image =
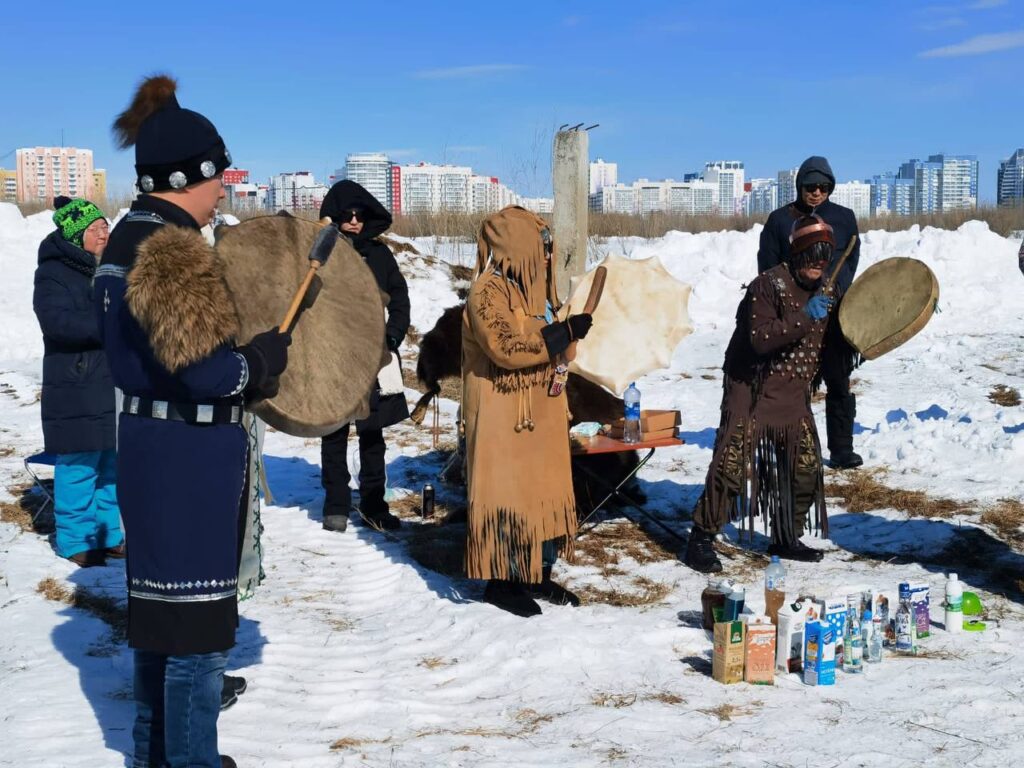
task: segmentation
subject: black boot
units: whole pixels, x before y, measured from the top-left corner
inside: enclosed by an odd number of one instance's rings
[[[390,512],[388,505],[384,498],[385,494],[385,488],[372,488],[364,491],[360,488],[360,513],[363,520],[370,526],[379,530],[398,530],[401,526],[401,521]]]
[[[528,585],[529,592],[534,596],[556,605],[568,605],[576,607],[581,604],[580,597],[551,580],[552,566],[543,566],[543,579],[541,583]]]
[[[237,768],[237,763],[230,757],[225,755],[221,755],[220,760],[221,768]]]
[[[856,468],[863,464],[863,458],[853,451],[853,432],[856,410],[856,397],[851,393],[834,397],[830,391],[826,396],[826,428],[831,467],[842,470]]]
[[[323,517],[323,529],[335,532],[345,532],[347,528],[349,518],[347,514],[325,513]]]
[[[823,551],[811,548],[805,545],[798,540],[789,544],[770,544],[766,553],[770,556],[774,555],[784,559],[807,562],[819,562],[823,559],[824,555]]]
[[[691,530],[684,559],[685,564],[695,570],[704,573],[714,573],[723,571],[722,565],[713,547],[713,537],[702,529],[694,525]]]
[[[521,617],[527,618],[541,614],[541,608],[531,597],[525,585],[520,583],[503,580],[493,579],[488,581],[484,594],[484,600],[501,609]]]

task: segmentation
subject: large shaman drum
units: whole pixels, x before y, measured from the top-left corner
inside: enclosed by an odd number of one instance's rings
[[[390,360],[385,344],[385,313],[383,296],[371,271],[345,237],[341,237],[318,274],[321,288],[311,306],[302,309],[293,327],[288,366],[281,378],[279,393],[273,398],[252,404],[249,408],[269,425],[287,434],[304,437],[321,437],[358,418],[365,418],[369,414],[368,399],[380,369]],[[308,254],[320,227],[318,223],[288,216],[266,216],[248,220],[236,226],[217,228],[216,251],[224,262],[227,282],[237,307],[240,323],[240,343],[281,323],[309,267]]]
[[[934,313],[939,298],[939,286],[935,275],[927,265],[915,258],[893,257],[878,262],[866,270],[854,281],[841,303],[838,318],[844,337],[865,360],[874,359],[902,345],[922,329]]]

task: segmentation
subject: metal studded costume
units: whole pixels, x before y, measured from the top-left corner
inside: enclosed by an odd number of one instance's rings
[[[805,287],[795,280],[788,264],[781,264],[760,275],[751,283],[738,308],[736,329],[725,354],[721,421],[704,491],[694,512],[694,523],[705,532],[714,534],[730,521],[747,517],[748,530],[753,533],[754,519],[760,515],[766,533],[770,519],[772,540],[778,544],[796,541],[806,526],[810,508],[815,508],[814,527],[827,534],[820,444],[810,406],[811,387],[820,365],[821,351],[828,319],[811,320],[802,309],[816,289]]]

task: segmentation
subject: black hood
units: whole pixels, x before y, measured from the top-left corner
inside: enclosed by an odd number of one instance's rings
[[[800,199],[800,190],[805,182],[811,183],[821,180],[817,177],[824,176],[834,189],[835,182],[835,177],[827,159],[821,156],[811,156],[802,163],[797,173],[796,180],[797,198]],[[807,176],[811,176],[810,180]]]
[[[54,260],[62,261],[70,266],[74,265],[81,271],[87,271],[90,275],[97,265],[96,259],[86,251],[65,239],[61,234],[60,230],[56,230],[46,237],[40,244],[38,252],[38,263],[42,264],[47,261]]]
[[[354,207],[363,207],[366,216],[362,232],[352,239],[356,243],[366,242],[382,234],[391,226],[392,216],[382,204],[360,184],[350,180],[342,180],[333,185],[324,199],[319,212],[320,217],[329,216],[334,222],[339,222],[342,211]]]

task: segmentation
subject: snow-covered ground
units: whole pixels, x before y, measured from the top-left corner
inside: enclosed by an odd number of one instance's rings
[[[665,598],[637,608],[595,602],[576,609],[545,606],[543,616],[523,621],[478,601],[482,585],[428,570],[409,555],[409,537],[425,531],[413,520],[395,541],[355,526],[340,536],[320,529],[319,442],[271,433],[266,444],[268,475],[277,505],[264,509],[266,583],[246,604],[230,667],[250,680],[249,691],[220,719],[221,749],[244,766],[919,766],[1003,765],[1024,757],[1024,625],[1020,593],[994,595],[1007,581],[957,561],[949,544],[986,541],[986,558],[1019,578],[1023,557],[987,531],[969,538],[987,504],[1024,495],[1024,410],[988,401],[993,385],[1024,386],[1022,277],[1017,268],[1017,243],[972,222],[955,231],[865,232],[860,269],[890,255],[913,256],[929,264],[941,282],[940,312],[912,342],[854,373],[859,394],[856,447],[887,484],[968,503],[971,512],[946,519],[922,519],[884,508],[854,515],[831,503],[832,537],[824,563],[790,565],[789,592],[829,595],[848,584],[866,583],[893,594],[898,581],[929,581],[937,619],[945,570],[955,570],[991,611],[988,631],[952,636],[936,628],[919,658],[891,658],[859,677],[838,673],[835,687],[809,688],[795,676],[780,676],[773,687],[723,686],[709,678],[711,642],[695,617],[705,579],[671,558],[619,561],[620,574],[604,575],[595,565],[558,566],[558,577],[571,588],[630,589],[640,576],[666,590]],[[46,538],[0,522],[0,766],[120,766],[131,745],[130,653],[100,619],[36,592],[46,577],[96,595],[123,599],[124,577],[121,566],[81,570],[55,556]],[[652,511],[682,533],[706,472],[719,414],[721,359],[742,285],[754,275],[759,227],[747,233],[670,234],[658,240],[623,239],[595,244],[592,258],[614,250],[636,258],[659,257],[673,274],[695,286],[690,308],[696,332],[677,349],[672,368],[639,381],[646,407],[680,408],[686,446],[660,451],[640,475]],[[53,228],[47,213],[23,219],[13,206],[0,206],[0,501],[13,501],[13,487],[26,481],[22,460],[42,447],[37,398],[42,346],[30,301],[37,244]],[[415,327],[424,332],[456,297],[442,261],[467,263],[472,246],[421,238],[413,242],[426,257],[400,256],[410,279]],[[436,475],[444,457],[432,450],[429,430],[406,424],[390,432],[388,459],[394,497],[407,497]],[[757,571],[740,554],[727,561],[727,571],[745,579],[751,604],[761,606]],[[455,407],[446,402],[441,423],[450,430]]]

